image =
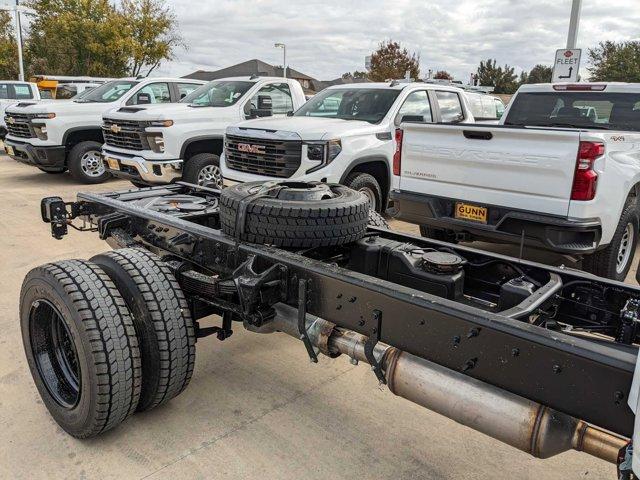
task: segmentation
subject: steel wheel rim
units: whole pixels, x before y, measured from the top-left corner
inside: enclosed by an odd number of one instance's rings
[[[33,301],[29,315],[29,326],[32,352],[41,379],[50,394],[57,403],[64,408],[71,409],[77,405],[80,399],[81,379],[81,370],[75,343],[67,325],[57,308],[51,302],[44,300]]]
[[[97,151],[92,150],[87,152],[81,157],[80,161],[80,165],[82,170],[84,174],[90,177],[98,177],[104,174],[106,170],[103,159],[101,153]]]
[[[372,189],[368,187],[363,187],[358,190],[358,191],[364,194],[369,199],[370,207],[370,208],[376,210],[376,212],[378,208],[376,195]]]
[[[198,185],[213,184],[218,187],[222,186],[222,176],[221,171],[218,166],[214,165],[207,165],[200,170],[197,181]]]
[[[616,272],[619,274],[623,273],[631,257],[634,238],[635,233],[634,228],[632,223],[628,223],[622,236],[619,248],[617,255]]]

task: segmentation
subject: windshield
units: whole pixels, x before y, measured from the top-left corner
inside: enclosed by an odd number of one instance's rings
[[[140,82],[135,81],[117,80],[106,83],[91,90],[87,95],[82,96],[74,101],[85,103],[106,103],[113,102],[121,98],[126,93]]]
[[[328,89],[312,97],[308,102],[295,112],[293,116],[304,116],[366,121],[372,123],[378,123],[383,119],[399,94],[401,90],[393,89]]]
[[[233,105],[255,84],[254,82],[240,81],[212,81],[200,87],[189,94],[180,101],[186,103],[196,106],[219,107],[225,107]]]
[[[640,94],[630,93],[611,93],[587,91],[583,92],[551,92],[521,93],[516,95],[512,106],[508,113],[505,125],[530,126],[549,126],[631,131],[640,131]]]

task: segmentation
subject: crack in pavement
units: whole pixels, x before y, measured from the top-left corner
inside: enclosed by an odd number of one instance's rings
[[[243,421],[238,425],[230,430],[211,439],[201,443],[201,445],[191,450],[159,468],[140,478],[140,480],[147,479],[167,468],[176,464],[194,454],[206,448],[210,447],[216,443],[229,437],[239,431],[243,430],[262,419],[274,411],[280,410],[301,398],[306,396],[319,388],[332,383],[339,378],[355,369],[357,366],[352,366],[343,371],[330,377],[324,381],[316,384],[283,402],[276,405],[262,414]]]

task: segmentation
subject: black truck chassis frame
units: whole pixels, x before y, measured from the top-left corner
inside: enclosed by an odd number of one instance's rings
[[[613,344],[564,334],[418,291],[274,247],[240,242],[216,229],[173,216],[143,208],[126,202],[127,195],[141,195],[132,191],[106,194],[79,193],[77,202],[69,203],[49,199],[47,219],[56,238],[64,235],[73,218],[82,218],[104,239],[121,246],[139,245],[183,262],[175,268],[195,311],[220,313],[226,326],[215,328],[220,338],[224,338],[232,315],[257,328],[273,316],[273,309],[264,307],[280,302],[368,337],[370,353],[378,341],[544,405],[625,437],[632,437],[635,416],[627,404],[637,358],[637,347],[620,348]],[[185,266],[234,280],[240,302],[234,303],[190,291],[188,279],[178,274]],[[368,235],[411,243],[417,246],[447,246],[459,253],[512,260],[507,257],[423,238],[370,227]],[[565,282],[601,282],[626,293],[632,298],[640,298],[638,289],[570,269],[543,267]],[[195,186],[177,185],[144,189],[150,193],[178,192]],[[533,262],[518,261],[521,266],[541,267]],[[313,361],[315,354],[301,333]]]

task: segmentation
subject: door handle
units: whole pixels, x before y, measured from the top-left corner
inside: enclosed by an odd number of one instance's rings
[[[466,138],[470,139],[485,140],[491,140],[493,136],[492,132],[486,131],[463,130],[463,134]]]

